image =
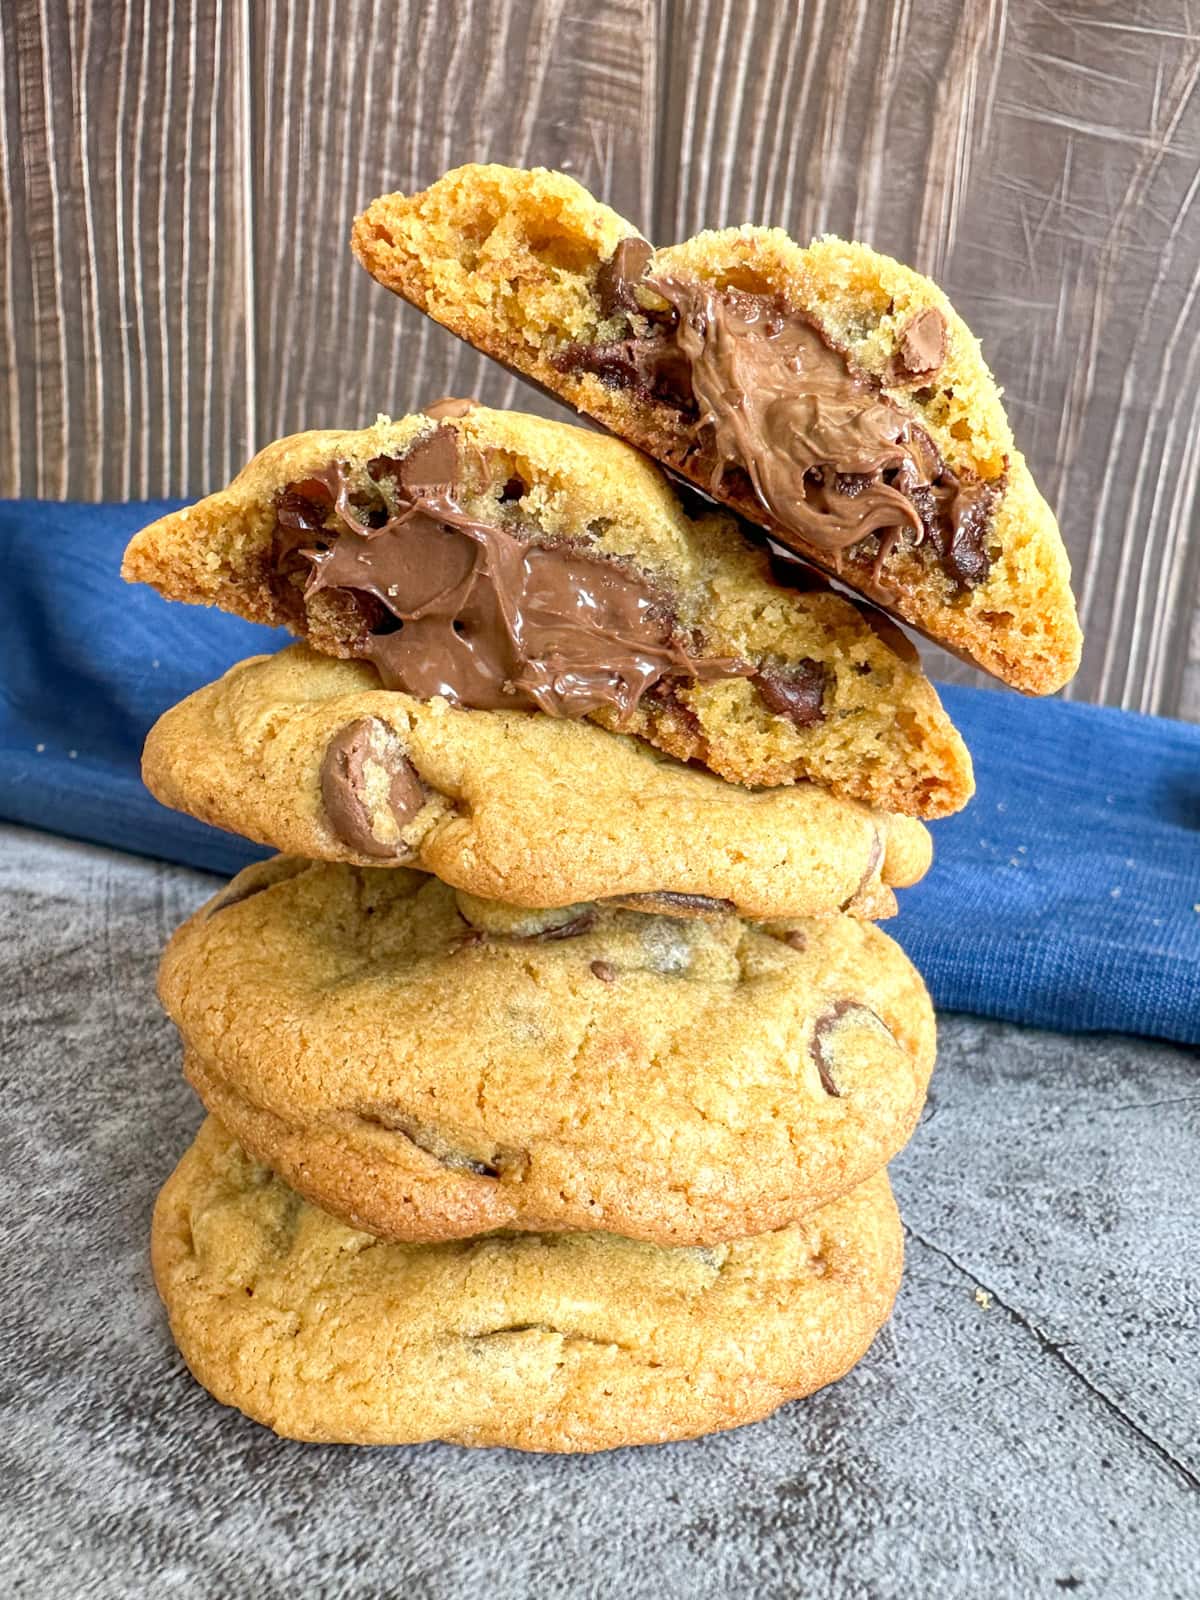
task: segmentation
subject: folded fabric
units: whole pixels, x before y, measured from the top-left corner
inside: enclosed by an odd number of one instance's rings
[[[1111,1029],[1200,1044],[1200,727],[1101,708],[1024,700],[1007,693],[946,687],[943,698],[974,754],[979,793],[964,814],[933,825],[937,854],[931,875],[903,895],[901,916],[889,927],[925,975],[937,1006],[1068,1031]],[[168,604],[150,590],[127,587],[119,578],[120,555],[130,533],[170,507],[165,503],[106,506],[0,501],[0,536],[7,576],[0,609],[0,818],[228,874],[266,852],[159,807],[139,785],[139,754],[145,733],[161,711],[248,654],[274,649],[284,636],[213,611]]]

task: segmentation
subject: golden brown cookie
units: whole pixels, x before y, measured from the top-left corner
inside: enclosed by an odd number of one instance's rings
[[[603,1229],[664,1244],[713,1242],[782,1226],[856,1186],[891,1158],[909,1138],[923,1102],[936,1045],[932,1010],[920,977],[896,945],[871,925],[840,916],[759,928],[731,916],[690,920],[592,905],[541,913],[469,899],[420,874],[276,860],[247,869],[175,934],[163,958],[158,990],[186,1045],[185,1071],[207,1107],[251,1151],[314,1203],[377,1235],[412,1241],[444,1240],[502,1228],[522,1231]]]
[[[377,199],[354,224],[353,250],[372,276],[466,340],[598,421],[940,643],[1022,690],[1041,694],[1059,688],[1076,670],[1081,646],[1067,558],[1055,521],[1014,444],[1000,394],[969,329],[933,282],[865,246],[827,237],[803,249],[780,230],[748,227],[711,232],[657,252],[626,222],[561,173],[464,165],[419,194]]]
[[[819,584],[803,592],[777,581],[770,557],[727,515],[709,509],[690,516],[654,465],[614,439],[532,417],[459,405],[350,433],[306,433],[270,445],[223,491],[151,525],[131,541],[123,572],[173,598],[216,604],[262,622],[286,624],[323,652],[373,662],[387,688],[480,710],[540,711],[565,721],[587,716],[746,785],[776,785],[807,779],[880,810],[933,818],[961,808],[973,790],[970,759],[900,630]]]
[[[300,643],[276,655],[248,660],[164,714],[148,738],[143,763],[144,781],[158,800],[213,824],[295,855],[367,865],[415,865],[474,895],[545,909],[601,898],[654,895],[715,900],[757,919],[827,914],[842,909],[864,917],[888,916],[896,909],[893,888],[915,882],[929,866],[929,830],[913,818],[875,814],[809,783],[753,793],[593,724],[506,712],[474,712],[381,689],[369,665],[326,658]]]
[[[466,1445],[574,1453],[691,1437],[747,1423],[840,1377],[860,1358],[889,1314],[902,1271],[902,1230],[885,1172],[802,1222],[774,1233],[707,1248],[667,1249],[602,1233],[496,1236],[439,1245],[387,1244],[329,1218],[244,1155],[215,1120],[209,1118],[158,1198],[151,1237],[154,1272],[176,1343],[194,1375],[215,1397],[288,1437],[315,1441],[384,1444],[442,1439]]]

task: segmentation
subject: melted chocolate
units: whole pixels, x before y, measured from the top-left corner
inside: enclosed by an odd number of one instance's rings
[[[567,347],[555,359],[561,371],[590,371],[607,384],[670,405],[695,427],[695,438],[674,466],[704,480],[717,497],[752,500],[770,515],[775,530],[825,554],[839,571],[844,556],[875,538],[869,581],[884,596],[881,568],[903,532],[929,547],[938,563],[961,591],[984,580],[991,565],[985,542],[1003,482],[987,483],[949,468],[926,433],[833,345],[814,321],[763,295],[653,275],[640,281],[668,310],[641,311],[648,329],[605,344]],[[946,330],[942,314],[932,307],[909,320],[896,352],[905,380],[937,370],[945,358]],[[621,279],[621,269],[638,267],[639,254],[606,262],[603,306],[629,308],[636,282]]]
[[[426,699],[436,695],[476,709],[539,709],[561,717],[581,717],[605,706],[629,714],[647,691],[664,679],[712,680],[753,675],[745,662],[693,656],[679,635],[670,605],[648,581],[618,562],[577,546],[536,544],[513,530],[469,516],[457,500],[458,442],[453,430],[440,426],[400,459],[378,458],[367,466],[379,494],[351,493],[347,471],[337,466],[286,488],[277,501],[284,548],[316,545],[303,551],[313,566],[304,595],[346,590],[358,598],[370,630],[355,650],[377,667],[386,685]]]
[[[759,671],[754,680],[761,698],[770,711],[789,720],[800,730],[824,721],[823,697],[827,679],[827,669],[821,662],[806,658],[781,671]]]

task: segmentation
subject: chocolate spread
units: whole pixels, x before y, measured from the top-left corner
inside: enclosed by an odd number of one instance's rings
[[[989,483],[949,468],[926,432],[884,393],[876,379],[855,367],[812,320],[764,295],[652,274],[640,280],[657,310],[636,304],[647,330],[599,345],[567,347],[555,360],[562,371],[591,371],[609,386],[627,388],[672,407],[696,430],[685,454],[672,464],[722,498],[754,502],[769,514],[781,539],[791,535],[841,569],[843,557],[874,537],[871,582],[882,591],[881,567],[903,532],[930,548],[939,564],[961,591],[981,582],[990,568],[985,541],[1003,482]],[[932,309],[913,318],[902,333],[899,352],[906,378],[933,371],[944,359],[946,331],[942,314]],[[631,307],[634,286],[623,273],[644,269],[650,255],[621,247],[598,277],[597,294],[606,316]]]
[[[366,469],[378,492],[352,492],[349,473],[340,465],[289,486],[276,500],[280,529],[277,552],[300,548],[312,564],[305,597],[327,590],[352,592],[375,620],[355,650],[377,667],[387,687],[481,709],[539,709],[560,717],[580,717],[606,706],[628,715],[648,690],[667,678],[710,680],[753,675],[745,662],[695,656],[678,628],[669,602],[644,576],[581,545],[535,543],[519,529],[482,521],[466,512],[458,500],[459,459],[456,433],[443,425],[415,444],[403,459],[377,458]]]

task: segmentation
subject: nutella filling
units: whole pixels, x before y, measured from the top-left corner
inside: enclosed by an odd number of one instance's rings
[[[471,516],[460,505],[458,444],[453,430],[443,426],[415,444],[403,459],[377,458],[366,469],[377,490],[353,493],[347,471],[341,464],[287,487],[277,498],[276,565],[297,548],[312,564],[305,597],[327,590],[349,592],[357,598],[370,630],[354,649],[377,667],[386,685],[426,699],[436,695],[475,709],[538,709],[559,717],[581,717],[607,706],[627,716],[651,688],[668,679],[713,680],[754,675],[749,664],[732,660],[697,657],[682,637],[670,604],[648,580],[620,563],[575,544],[534,544],[515,521],[504,527]]]
[[[695,427],[694,439],[675,465],[722,498],[758,503],[779,531],[824,554],[838,572],[850,551],[857,566],[869,555],[871,584],[883,594],[882,567],[903,533],[931,550],[936,561],[961,592],[984,580],[990,568],[986,539],[1003,482],[988,483],[949,468],[928,435],[830,341],[814,321],[758,293],[651,275],[640,282],[666,309],[650,310],[636,304],[647,330],[605,344],[567,347],[555,360],[562,371],[590,371],[605,383],[671,406]],[[935,370],[944,361],[946,332],[942,314],[931,308],[911,319],[902,332],[897,357],[905,381]],[[606,316],[632,307],[634,283],[624,275],[644,268],[653,253],[626,240],[598,276],[597,295]]]

